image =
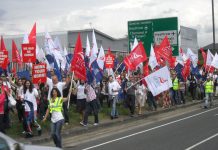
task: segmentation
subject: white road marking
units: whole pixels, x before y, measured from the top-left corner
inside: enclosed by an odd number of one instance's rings
[[[105,142],[100,144],[85,148],[82,150],[87,150],[102,146],[110,143],[118,141],[124,139],[137,135],[151,131],[162,127],[177,123],[178,122],[192,118],[198,116],[202,114],[204,114],[208,112],[212,111],[216,109],[218,109],[218,107],[215,108],[211,109],[210,109],[206,111],[193,115],[183,118],[173,121],[172,121],[168,123],[163,124],[149,129],[134,133],[135,134],[132,134],[119,138]]]
[[[194,145],[187,148],[184,150],[190,150],[200,145],[201,144],[202,144],[208,141],[217,136],[218,136],[218,133],[217,133],[213,135],[204,140],[199,142]]]

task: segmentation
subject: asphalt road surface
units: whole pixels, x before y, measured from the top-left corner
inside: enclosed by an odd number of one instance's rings
[[[165,114],[161,114],[157,116],[152,116],[146,119],[141,120],[111,128],[112,129],[104,129],[76,137],[74,137],[63,139],[64,143],[64,149],[81,150],[218,150],[218,107],[214,107],[209,109],[203,109],[198,106],[194,106],[192,107],[174,111]]]

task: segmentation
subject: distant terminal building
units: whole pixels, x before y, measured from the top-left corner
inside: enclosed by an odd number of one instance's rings
[[[67,49],[70,54],[70,52],[72,53],[77,39],[78,33],[80,33],[82,41],[83,48],[85,49],[86,46],[87,36],[88,35],[90,43],[90,46],[92,46],[92,29],[87,29],[83,30],[73,30],[67,31],[53,32],[49,32],[53,40],[57,37],[58,37],[61,43],[63,48],[67,48]],[[106,52],[109,48],[110,48],[113,53],[116,54],[122,55],[126,55],[128,51],[128,41],[127,37],[117,39],[110,36],[98,30],[94,29],[98,47],[100,49],[101,45],[103,47]],[[12,39],[14,39],[17,46],[20,51],[21,49],[21,45],[23,41],[24,34],[20,34],[22,35],[4,35],[5,44],[8,51],[9,51],[9,55],[11,55],[12,43]],[[45,37],[45,33],[37,33],[37,43],[39,47],[44,49]]]
[[[53,40],[57,37],[58,37],[61,43],[63,48],[67,48],[68,52],[68,53],[72,53],[74,49],[78,34],[79,32],[82,40],[82,44],[84,49],[86,48],[86,44],[87,36],[88,35],[90,43],[90,47],[92,44],[92,29],[85,29],[83,30],[75,30],[63,31],[49,32]],[[98,48],[100,49],[101,45],[104,49],[106,53],[107,52],[109,48],[110,48],[113,53],[117,55],[121,55],[123,56],[127,55],[129,50],[128,49],[129,45],[128,44],[128,37],[120,38],[115,38],[108,35],[98,30],[94,29],[96,37]],[[186,52],[188,47],[189,48],[195,53],[197,53],[198,49],[199,49],[197,37],[197,30],[190,28],[182,26],[180,26],[180,33],[179,37],[180,47]],[[3,36],[5,41],[6,47],[9,52],[9,56],[11,57],[12,39],[14,39],[19,50],[21,50],[21,45],[23,41],[24,34],[19,34],[21,35],[5,35]],[[37,33],[37,43],[39,47],[44,49],[45,37],[45,33]]]

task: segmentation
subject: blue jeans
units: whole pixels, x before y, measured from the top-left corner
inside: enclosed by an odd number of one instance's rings
[[[179,95],[178,90],[173,90],[173,104],[176,105],[181,103],[179,99]]]
[[[60,147],[61,149],[62,145],[61,133],[61,129],[64,123],[64,119],[60,120],[55,123],[52,123],[51,126],[51,135],[56,146],[56,147]]]
[[[116,96],[110,96],[110,100],[112,104],[111,114],[111,118],[112,117],[118,116],[118,111],[116,107],[116,103],[118,102],[118,95],[114,95]]]
[[[213,104],[213,93],[206,93],[205,103],[205,107],[208,107],[209,102],[211,107]]]

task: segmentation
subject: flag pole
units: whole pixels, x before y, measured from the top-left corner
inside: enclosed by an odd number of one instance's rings
[[[123,63],[122,61],[117,68],[114,73],[114,75]]]
[[[124,67],[121,73],[123,73],[123,72],[125,68],[125,65]]]
[[[125,90],[127,90],[131,88],[133,86],[137,84],[144,79],[144,77],[142,78],[129,87]]]
[[[69,109],[70,101],[72,91],[72,87],[74,75],[74,70],[71,78],[71,80],[70,87],[68,95],[68,102],[67,109]]]

